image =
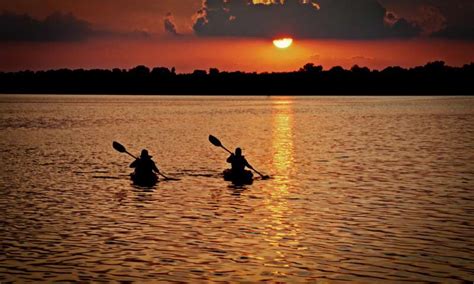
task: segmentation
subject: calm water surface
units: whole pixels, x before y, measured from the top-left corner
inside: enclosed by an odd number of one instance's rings
[[[474,98],[373,98],[198,97],[80,96],[0,96],[0,198],[1,226],[0,281],[137,281],[236,282],[268,280],[279,282],[312,282],[316,280],[372,282],[430,281],[435,282],[474,281]],[[130,157],[111,148],[112,140],[118,140],[137,156],[142,148],[148,149],[163,172],[182,180],[162,182],[152,189],[134,188],[128,180]],[[207,142],[208,134],[216,135],[230,149],[241,146],[250,163],[273,179],[256,180],[253,185],[237,188],[224,181],[221,175],[228,154]]]

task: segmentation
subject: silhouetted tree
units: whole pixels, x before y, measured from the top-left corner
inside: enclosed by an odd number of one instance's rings
[[[194,72],[192,74],[195,76],[199,76],[203,77],[207,75],[207,74],[206,70],[194,70]]]
[[[209,75],[214,76],[220,75],[218,74],[220,73],[219,69],[215,68],[210,68],[209,71]]]
[[[133,68],[129,71],[132,74],[140,76],[144,76],[149,74],[150,73],[150,69],[147,67],[143,65],[140,65]]]
[[[323,66],[316,66],[312,63],[308,63],[303,66],[303,67],[299,69],[299,72],[316,73],[322,72],[323,70]]]
[[[172,75],[174,75],[168,68],[162,67],[156,67],[152,69],[151,73],[153,76],[160,77],[168,77]]]
[[[216,68],[210,68],[208,73],[204,70],[196,70],[190,74],[176,74],[175,68],[157,67],[153,68],[151,73],[148,67],[141,65],[129,70],[115,68],[110,70],[93,69],[89,70],[79,69],[74,70],[64,69],[40,71],[0,72],[0,93],[69,93],[76,94],[99,93],[134,94],[257,94],[265,95],[282,94],[288,95],[295,94],[395,94],[399,95],[404,94],[473,94],[474,63],[466,64],[461,67],[449,67],[442,61],[434,61],[425,65],[407,69],[396,66],[388,67],[380,71],[354,65],[349,71],[337,66],[325,72],[322,66],[316,66],[312,63],[306,64],[296,72],[267,73],[221,72]]]
[[[370,69],[366,67],[359,67],[358,65],[354,65],[351,69],[351,73],[352,72],[357,74],[366,75],[370,74]]]

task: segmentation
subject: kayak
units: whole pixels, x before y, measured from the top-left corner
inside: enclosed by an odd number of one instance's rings
[[[134,185],[146,187],[151,187],[155,185],[158,181],[158,177],[157,175],[153,173],[154,174],[144,176],[136,175],[135,173],[131,173],[130,175],[131,179],[132,180]]]
[[[253,182],[253,174],[250,170],[246,170],[242,173],[236,174],[230,169],[225,169],[223,173],[224,177],[224,180],[229,181],[230,181],[234,184],[242,184],[240,185],[247,184],[252,184]]]

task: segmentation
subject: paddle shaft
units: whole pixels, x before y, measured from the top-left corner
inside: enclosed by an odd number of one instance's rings
[[[127,151],[124,152],[126,153],[135,159],[139,159],[137,157]]]
[[[224,146],[222,145],[219,147],[221,147],[229,153],[233,155],[235,153],[233,153]]]
[[[252,167],[249,168],[251,169],[261,176],[263,178],[268,178],[266,177],[268,176],[264,175]]]

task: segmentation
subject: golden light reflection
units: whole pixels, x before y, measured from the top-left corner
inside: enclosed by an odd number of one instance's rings
[[[261,239],[267,245],[255,252],[255,258],[261,260],[264,264],[263,272],[276,276],[283,276],[288,274],[294,265],[294,261],[291,257],[291,253],[302,248],[301,244],[300,227],[298,221],[294,218],[296,213],[292,196],[298,194],[292,191],[294,190],[293,169],[294,165],[293,158],[294,154],[293,129],[294,125],[293,110],[293,98],[289,97],[270,97],[271,111],[271,129],[270,160],[272,177],[262,188],[262,193],[264,197],[262,201],[262,205],[257,208],[262,217],[258,219]]]
[[[266,210],[268,211],[268,218],[262,221],[266,224],[264,229],[265,240],[273,249],[265,253],[267,260],[277,265],[279,268],[274,267],[273,275],[285,274],[285,268],[292,266],[286,259],[286,252],[289,246],[298,246],[298,234],[299,230],[298,225],[293,221],[291,217],[293,213],[288,200],[290,185],[290,178],[293,165],[293,119],[292,98],[277,97],[272,99],[272,109],[273,113],[272,120],[272,172],[274,176],[273,183],[264,202]]]
[[[283,180],[288,181],[289,173],[291,171],[293,160],[293,118],[292,103],[291,99],[285,99],[284,97],[280,97],[273,102],[274,107],[273,124],[273,135],[272,139],[273,159],[273,167],[278,174]]]

